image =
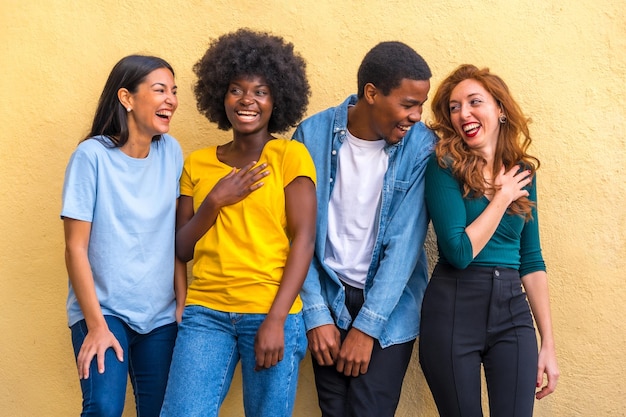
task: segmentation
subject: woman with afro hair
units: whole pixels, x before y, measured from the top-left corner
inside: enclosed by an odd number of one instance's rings
[[[193,279],[188,289],[183,317],[179,327],[162,416],[216,416],[229,388],[237,363],[241,361],[245,416],[291,416],[294,405],[299,365],[305,353],[307,344],[299,294],[313,254],[316,210],[315,168],[306,148],[298,142],[277,138],[272,134],[285,131],[299,122],[305,112],[310,91],[305,71],[306,64],[289,43],[277,36],[241,29],[212,41],[204,56],[195,64],[194,71],[198,78],[194,88],[198,110],[223,130],[233,130],[232,141],[193,152],[184,163],[177,217],[176,253],[183,262],[193,259]]]

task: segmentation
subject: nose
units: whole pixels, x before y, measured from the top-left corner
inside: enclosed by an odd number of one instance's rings
[[[460,112],[461,118],[464,119],[468,118],[470,116],[471,112],[470,106],[466,105],[461,105]]]
[[[247,91],[242,94],[241,99],[242,104],[247,105],[252,104],[254,100],[253,95],[254,93],[251,91]]]
[[[420,106],[419,106],[410,113],[408,117],[409,121],[413,123],[418,123],[421,119],[423,108]]]
[[[177,95],[172,92],[169,92],[166,96],[166,103],[173,105],[174,107],[177,106],[178,100]]]

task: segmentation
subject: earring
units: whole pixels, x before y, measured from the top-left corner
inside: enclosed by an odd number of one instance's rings
[[[132,109],[129,107],[125,110],[127,110],[127,112],[131,112]]]
[[[501,114],[499,117],[499,122],[502,124],[506,123],[507,119],[506,115],[505,114]]]

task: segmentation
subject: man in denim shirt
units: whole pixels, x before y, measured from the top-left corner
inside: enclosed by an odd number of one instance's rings
[[[402,383],[419,329],[421,303],[427,282],[427,263],[423,245],[427,230],[428,218],[424,202],[424,170],[435,141],[435,135],[420,122],[423,105],[428,95],[431,73],[427,63],[413,49],[399,42],[382,42],[365,55],[358,72],[358,95],[349,97],[339,106],[325,110],[303,121],[294,134],[294,138],[306,145],[315,163],[318,179],[317,237],[314,257],[301,293],[304,316],[322,416],[382,417],[394,415],[399,400]]]

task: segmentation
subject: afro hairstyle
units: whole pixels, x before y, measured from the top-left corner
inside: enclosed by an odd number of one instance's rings
[[[194,89],[198,109],[209,121],[217,123],[218,129],[229,130],[232,126],[226,115],[224,100],[229,84],[235,79],[240,77],[259,76],[264,78],[268,85],[275,105],[268,126],[269,133],[278,133],[283,132],[296,125],[302,118],[306,110],[311,92],[306,75],[306,62],[294,49],[293,44],[285,41],[282,37],[243,28],[233,32],[225,34],[211,41],[203,57],[194,65],[193,70],[197,77]]]

